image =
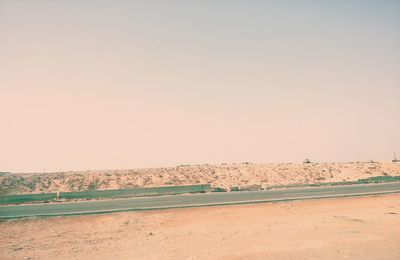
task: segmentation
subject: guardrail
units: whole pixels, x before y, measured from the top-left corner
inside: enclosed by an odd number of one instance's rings
[[[174,186],[159,187],[139,188],[122,189],[108,190],[92,190],[81,192],[60,192],[58,198],[57,197],[57,193],[29,194],[15,195],[10,195],[0,196],[0,204],[15,204],[39,201],[49,201],[57,199],[88,199],[109,198],[124,198],[146,196],[152,196],[169,195],[189,193],[195,193],[206,192],[211,191],[211,187],[208,183],[203,185],[196,185]]]
[[[42,194],[28,194],[16,195],[12,195],[0,196],[0,204],[16,204],[28,202],[43,201],[48,201],[53,200],[57,198],[57,194],[55,193],[46,193]]]

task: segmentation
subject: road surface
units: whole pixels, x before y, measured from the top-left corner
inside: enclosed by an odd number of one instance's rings
[[[223,205],[251,203],[269,202],[291,200],[310,199],[336,197],[353,196],[380,194],[400,192],[400,183],[387,183],[383,184],[371,184],[323,187],[294,188],[249,192],[229,192],[198,194],[179,195],[155,197],[135,198],[93,201],[71,202],[25,205],[12,205],[0,206],[0,219],[6,219],[37,216],[58,216],[101,213],[112,212],[138,210],[147,210],[204,206]]]

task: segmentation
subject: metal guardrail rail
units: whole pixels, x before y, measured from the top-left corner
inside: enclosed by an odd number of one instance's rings
[[[0,196],[0,204],[15,204],[31,202],[42,201],[50,201],[58,199],[87,199],[110,198],[126,198],[133,197],[152,196],[169,195],[189,193],[198,193],[211,191],[211,186],[209,184],[205,184],[201,185],[195,185],[173,186],[158,187],[140,188],[120,189],[108,190],[92,190],[80,192],[60,192],[58,198],[56,193],[31,194],[11,195]]]

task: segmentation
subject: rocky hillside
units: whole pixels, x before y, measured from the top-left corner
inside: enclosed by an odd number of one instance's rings
[[[359,179],[383,175],[400,176],[400,163],[386,162],[351,162],[347,163],[321,163],[299,164],[292,163],[260,164],[245,163],[237,164],[205,165],[193,165],[162,168],[135,169],[129,170],[112,170],[42,173],[0,173],[0,195],[11,194],[34,193],[65,191],[81,191],[95,189],[112,189],[136,187],[143,187],[192,184],[210,184],[214,187],[220,187],[228,190],[234,187],[248,187],[256,184],[263,188],[280,185],[322,183],[344,181],[355,181]]]

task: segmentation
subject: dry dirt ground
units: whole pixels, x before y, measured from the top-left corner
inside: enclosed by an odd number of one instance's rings
[[[81,191],[91,189],[113,189],[135,187],[146,187],[172,185],[203,184],[210,184],[214,187],[224,188],[228,190],[232,187],[247,187],[253,185],[258,185],[262,188],[279,185],[320,183],[344,181],[356,181],[360,179],[383,175],[400,176],[400,163],[384,162],[349,162],[347,163],[314,163],[310,164],[294,163],[257,164],[251,163],[208,165],[192,165],[163,168],[157,168],[122,170],[112,170],[45,173],[11,174],[0,174],[0,194],[38,193],[64,191]]]
[[[131,212],[100,215],[17,220],[0,222],[0,259],[347,259],[400,259],[400,194],[374,196],[300,201],[216,207],[197,208],[142,212]]]

